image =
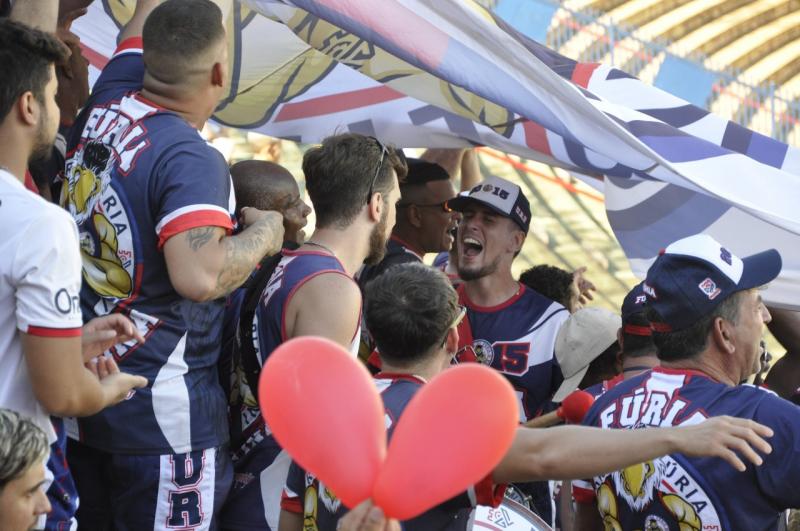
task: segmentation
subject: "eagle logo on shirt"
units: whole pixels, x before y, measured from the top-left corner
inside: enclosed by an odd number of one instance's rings
[[[133,286],[132,276],[134,265],[131,231],[126,212],[120,199],[110,184],[110,174],[113,156],[110,148],[99,142],[90,141],[83,146],[67,161],[60,203],[72,215],[78,225],[84,279],[95,292],[104,297],[124,299],[131,295]]]
[[[595,487],[598,507],[606,530],[624,530],[625,514],[634,513],[642,515],[642,531],[666,531],[672,527],[666,522],[671,521],[683,531],[700,531],[704,529],[720,529],[720,518],[708,496],[679,463],[668,456],[634,465],[595,479]]]

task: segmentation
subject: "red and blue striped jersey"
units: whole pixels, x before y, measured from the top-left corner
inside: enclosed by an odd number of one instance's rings
[[[177,234],[197,227],[212,226],[233,230],[231,179],[225,159],[183,117],[141,97],[144,69],[140,39],[130,39],[122,43],[97,80],[89,100],[69,134],[61,203],[78,224],[84,282],[80,297],[85,320],[112,312],[127,313],[148,341],[142,344],[131,342],[110,349],[121,370],[147,377],[150,385],[137,391],[131,399],[78,422],[79,432],[69,431],[88,445],[111,452],[159,454],[185,452],[218,446],[227,441],[226,406],[216,369],[220,348],[223,300],[199,303],[183,298],[172,286],[163,251],[164,242]]]

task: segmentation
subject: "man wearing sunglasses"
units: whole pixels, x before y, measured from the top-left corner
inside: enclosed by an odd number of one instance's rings
[[[405,181],[400,186],[401,199],[397,206],[397,221],[387,245],[386,255],[380,263],[372,266],[366,265],[359,274],[359,285],[363,288],[372,280],[394,265],[411,262],[422,262],[425,253],[449,251],[454,239],[451,233],[456,226],[460,215],[451,209],[447,201],[455,195],[455,190],[447,171],[439,164],[419,159],[408,159],[408,174]]]
[[[303,164],[307,190],[316,214],[316,226],[312,235],[296,250],[283,249],[281,259],[267,283],[255,312],[253,340],[259,365],[263,366],[272,351],[285,341],[298,336],[313,335],[331,339],[356,354],[360,336],[361,292],[353,277],[363,263],[376,264],[383,258],[387,242],[395,220],[395,206],[400,197],[399,183],[406,175],[406,164],[401,152],[385,146],[377,139],[356,134],[342,134],[329,137],[305,153]],[[277,529],[281,491],[285,481],[290,459],[272,437],[260,414],[255,389],[248,385],[249,377],[238,378],[233,392],[240,397],[231,407],[232,427],[231,445],[235,473],[234,484],[221,516],[222,528],[226,530],[264,530]]]

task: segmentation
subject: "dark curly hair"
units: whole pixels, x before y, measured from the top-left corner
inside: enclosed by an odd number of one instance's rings
[[[62,62],[68,57],[69,51],[55,36],[9,19],[0,19],[0,62],[3,66],[2,70],[3,78],[0,84],[0,122],[4,121],[10,112],[15,102],[26,92],[30,91],[39,103],[44,104],[44,89],[54,75],[51,65]]]
[[[532,267],[522,273],[519,279],[523,284],[544,296],[569,308],[570,299],[572,294],[573,274],[555,266],[547,265],[542,264]]]

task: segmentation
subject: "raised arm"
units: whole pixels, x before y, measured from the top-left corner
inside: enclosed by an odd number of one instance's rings
[[[171,283],[179,294],[191,300],[199,302],[211,300],[226,296],[241,285],[248,277],[264,256],[275,254],[280,250],[284,231],[282,217],[278,212],[244,208],[242,212],[243,224],[247,227],[237,235],[227,236],[221,227],[207,226],[194,228],[177,234],[168,239],[164,246],[164,253]]]
[[[131,38],[137,37],[141,37],[145,21],[149,14],[164,0],[137,0],[134,12],[131,18],[123,29],[118,33],[117,42],[119,43]]]
[[[771,453],[771,447],[762,437],[772,437],[772,429],[750,420],[721,416],[707,420],[697,425],[685,427],[653,428],[634,430],[602,429],[590,427],[570,426],[542,429],[520,428],[509,452],[494,472],[493,477],[497,483],[551,479],[579,479],[606,473],[672,453],[682,453],[691,457],[709,456],[722,458],[742,472],[746,467],[737,454],[760,466],[762,459],[753,448],[763,453]]]
[[[481,174],[477,151],[473,148],[465,151],[461,163],[461,180],[460,187],[461,191],[471,190],[476,185],[483,180]]]

